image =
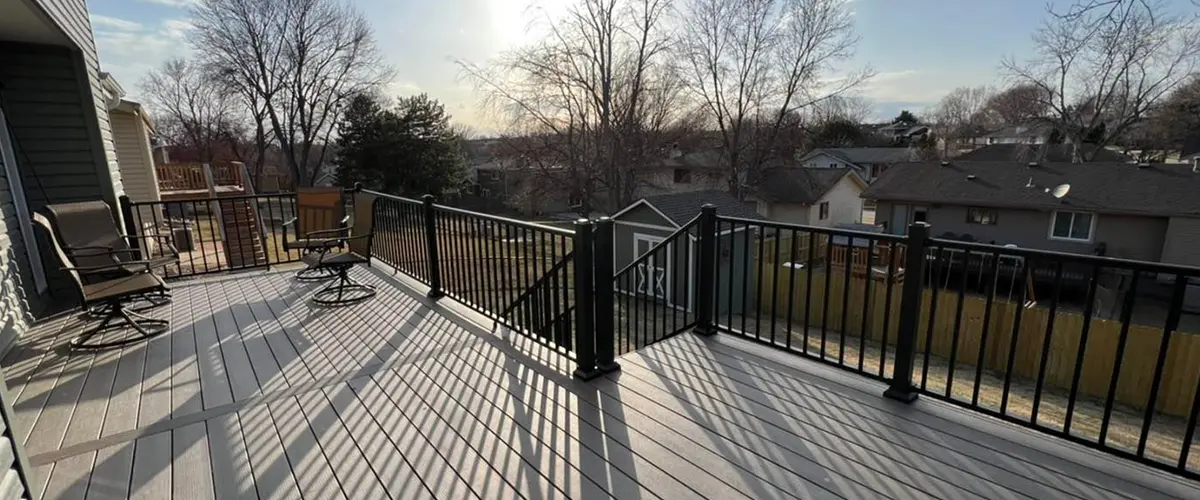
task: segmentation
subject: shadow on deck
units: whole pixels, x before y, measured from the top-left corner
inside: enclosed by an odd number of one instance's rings
[[[172,321],[174,331],[147,343],[100,353],[66,351],[63,346],[82,324],[78,316],[63,317],[39,326],[2,361],[16,410],[15,428],[35,467],[34,482],[45,498],[643,498],[1198,498],[1200,485],[932,401],[906,406],[879,397],[884,385],[727,336],[706,339],[684,334],[621,357],[622,371],[587,384],[571,378],[572,362],[520,337],[492,330],[490,322],[448,299],[434,305],[413,284],[375,269],[359,268],[355,276],[380,288],[377,299],[347,309],[318,309],[307,300],[320,285],[295,282],[290,271],[255,272],[176,283],[174,303],[155,312]]]

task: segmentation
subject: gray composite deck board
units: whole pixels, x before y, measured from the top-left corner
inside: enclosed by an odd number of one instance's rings
[[[321,284],[294,282],[289,272],[257,272],[177,283],[174,303],[152,313],[172,320],[171,334],[110,352],[73,352],[59,348],[84,324],[75,316],[50,321],[3,360],[16,403],[16,434],[28,437],[36,488],[50,498],[91,499],[124,498],[454,498],[549,500],[559,498],[671,499],[807,498],[1076,499],[1200,498],[1200,485],[932,401],[906,406],[880,397],[883,384],[724,335],[708,340],[687,333],[622,357],[623,370],[588,383],[573,379],[570,360],[538,343],[500,331],[448,298],[434,304],[407,283],[361,267],[355,277],[380,289],[376,299],[350,308],[315,308],[308,300]]]

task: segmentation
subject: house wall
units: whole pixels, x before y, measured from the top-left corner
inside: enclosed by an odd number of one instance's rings
[[[0,154],[0,291],[0,353],[6,352],[17,338],[27,329],[32,319],[29,297],[36,297],[27,253],[24,246],[24,240],[18,226],[16,210],[12,193],[9,188],[9,180],[5,174],[4,155]],[[0,135],[6,132],[0,129]]]
[[[1161,257],[1161,261],[1166,263],[1196,266],[1200,266],[1200,218],[1180,217],[1173,217],[1169,219]]]
[[[831,188],[809,211],[810,225],[829,227],[841,223],[852,223],[859,222],[862,214],[863,201],[861,197],[863,190],[857,182],[847,175]],[[829,202],[829,217],[823,221],[819,219],[819,206],[821,202]]]
[[[150,153],[149,136],[142,117],[135,113],[113,110],[110,114],[117,157],[125,193],[134,201],[158,201],[160,194],[154,172],[154,167]]]
[[[794,203],[775,203],[759,200],[756,205],[756,211],[765,218],[776,221],[797,224],[809,224],[809,206],[804,204]]]
[[[1015,244],[1021,247],[1084,254],[1092,254],[1099,243],[1106,243],[1106,256],[1156,262],[1162,257],[1169,219],[1162,217],[1150,217],[1098,214],[1092,242],[1086,243],[1049,239],[1049,234],[1052,214],[1047,211],[1008,209],[997,209],[997,225],[970,224],[966,222],[968,206],[927,206],[932,235],[939,236],[949,231],[957,235],[970,234],[978,242],[1000,244]],[[893,203],[880,201],[876,213],[876,224],[886,221],[890,232],[892,228]]]

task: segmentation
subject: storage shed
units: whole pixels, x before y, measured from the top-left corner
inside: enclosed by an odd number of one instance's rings
[[[752,205],[741,202],[724,191],[698,191],[658,195],[640,199],[611,216],[615,223],[614,246],[615,269],[621,271],[700,215],[702,205],[710,203],[716,206],[718,215],[762,220]],[[622,280],[617,281],[618,291],[625,293],[643,292],[677,308],[689,311],[694,309],[695,268],[698,254],[696,227],[676,241],[686,241],[664,257],[652,259],[629,271],[633,273],[632,290],[626,290]],[[754,307],[755,229],[721,224],[718,228],[718,312],[722,314],[737,314]]]

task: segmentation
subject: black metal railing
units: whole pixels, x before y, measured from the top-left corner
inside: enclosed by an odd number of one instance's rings
[[[1200,470],[1194,434],[1200,403],[1200,336],[1200,320],[1184,312],[1193,284],[1200,285],[1200,268],[935,239],[924,241],[920,293],[905,303],[921,312],[914,339],[913,387],[922,394],[1194,478]]]
[[[189,200],[135,202],[123,197],[120,205],[128,234],[167,236],[180,254],[179,262],[164,269],[166,277],[176,278],[295,262],[301,259],[301,253],[284,248],[285,228],[281,225],[295,213],[295,194],[227,196]],[[147,256],[159,255],[164,250],[155,248],[141,248]]]
[[[689,223],[647,248],[641,255],[631,255],[633,259],[614,275],[613,282],[616,291],[614,312],[615,348],[618,354],[633,351],[666,339],[695,326],[694,300],[696,268],[694,260],[694,240],[699,231],[699,216]],[[639,251],[635,244],[633,252]]]
[[[366,190],[367,195],[375,197],[373,208],[374,258],[430,286],[429,297],[448,296],[487,316],[498,324],[556,350],[578,362],[581,376],[589,378],[601,373],[596,366],[611,363],[612,349],[596,339],[597,305],[595,288],[596,260],[612,260],[611,254],[592,242],[597,238],[610,242],[611,222],[597,225],[587,221],[576,223],[575,231],[437,205],[430,196],[420,201]],[[606,228],[596,233],[595,225]]]
[[[714,318],[718,331],[731,333],[875,378],[889,378],[892,372],[898,319],[896,314],[901,298],[898,285],[905,275],[902,238],[892,235],[802,226],[739,218],[718,217],[715,225],[719,257],[716,261]]]

